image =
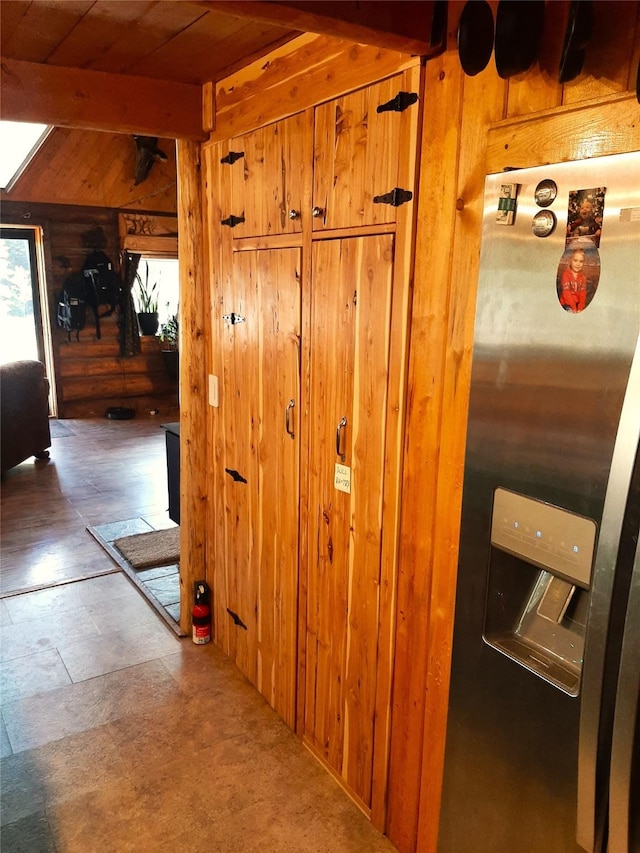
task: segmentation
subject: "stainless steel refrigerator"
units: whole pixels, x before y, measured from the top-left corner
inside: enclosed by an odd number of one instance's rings
[[[640,729],[637,718],[640,681],[640,467],[638,463],[640,411],[640,152],[489,175],[486,184],[465,472],[439,853],[637,853],[640,849]]]

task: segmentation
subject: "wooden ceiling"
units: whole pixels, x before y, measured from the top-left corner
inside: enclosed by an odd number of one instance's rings
[[[333,2],[310,2],[287,0],[280,2],[216,2],[209,0],[4,0],[0,5],[0,50],[3,58],[70,68],[78,68],[195,84],[216,81],[305,31],[340,37],[415,54],[429,54],[433,2],[373,2],[369,0]]]
[[[166,0],[33,0],[13,0],[0,3],[0,47],[3,58],[74,68],[80,68],[197,84],[217,79],[242,62],[266,53],[274,46],[294,37],[299,33],[289,27],[253,21],[189,0],[170,2]],[[227,3],[230,10],[239,4]]]
[[[2,101],[2,118],[18,121],[33,121],[63,126],[198,139],[206,138],[202,125],[202,84],[214,83],[305,31],[415,54],[432,55],[441,46],[432,44],[432,26],[438,5],[435,0],[380,2],[373,0],[241,0],[235,3],[212,0],[5,0],[0,3],[0,37]]]
[[[306,31],[425,56],[437,52],[439,45],[431,45],[435,0],[380,2],[376,0],[333,0],[240,0],[236,3],[213,0],[0,0],[1,119],[55,124],[56,129],[8,195],[1,193],[4,198],[167,210],[175,207],[175,159],[152,170],[152,180],[135,189],[131,183],[131,134],[181,138],[206,139],[202,123],[202,85],[220,80]]]

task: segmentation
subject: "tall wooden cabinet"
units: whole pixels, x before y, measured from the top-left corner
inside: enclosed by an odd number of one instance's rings
[[[210,408],[212,488],[207,572],[214,590],[214,637],[277,711],[381,826],[383,822],[389,727],[402,422],[416,141],[419,111],[419,69],[417,65],[402,74],[207,148],[206,181],[212,257],[219,259],[211,271],[211,373],[219,382],[219,404]]]
[[[217,598],[216,618],[224,620],[228,654],[290,726],[295,726],[298,554],[299,411],[300,249],[291,248],[279,250],[243,251],[232,255],[232,269],[217,316],[217,331],[220,339],[222,468],[218,473],[222,487],[223,539],[218,554],[222,561],[215,569],[214,594]]]
[[[313,247],[313,284],[311,296],[312,353],[311,357],[308,527],[305,694],[304,736],[368,808],[371,804],[378,653],[385,450],[394,235],[386,234],[317,242]]]

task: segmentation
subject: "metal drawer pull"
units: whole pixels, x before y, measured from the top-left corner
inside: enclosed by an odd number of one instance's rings
[[[296,220],[300,219],[300,210],[290,209],[288,214],[290,220]]]
[[[315,218],[319,218],[323,216],[324,214],[324,209],[318,206],[314,206],[312,209],[312,216]]]
[[[344,416],[339,423],[336,430],[336,454],[344,463],[346,456],[345,452],[341,452],[341,434],[343,429],[347,424],[347,420]]]
[[[290,411],[294,408],[295,404],[294,399],[291,399],[288,404],[286,408],[285,415],[285,428],[288,435],[293,439],[295,438],[295,433],[291,430],[290,425]]]

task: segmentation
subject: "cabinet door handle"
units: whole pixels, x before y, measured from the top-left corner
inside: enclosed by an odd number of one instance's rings
[[[312,216],[315,218],[319,218],[323,216],[324,214],[324,209],[318,206],[314,206],[312,209]]]
[[[340,421],[337,427],[336,432],[336,454],[344,463],[346,456],[345,452],[341,452],[341,438],[342,430],[346,427],[347,423],[346,417],[343,417]]]
[[[290,209],[288,214],[290,220],[296,220],[300,219],[300,211],[295,209]]]
[[[290,411],[295,407],[295,402],[292,398],[286,406],[285,415],[285,429],[287,434],[293,439],[295,438],[295,433],[291,430],[290,425]]]

